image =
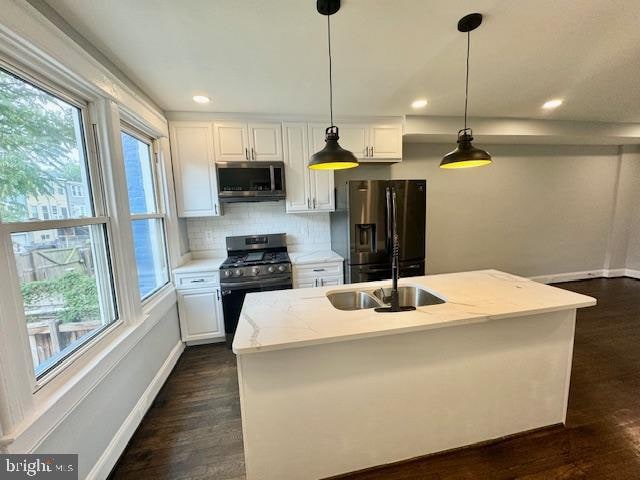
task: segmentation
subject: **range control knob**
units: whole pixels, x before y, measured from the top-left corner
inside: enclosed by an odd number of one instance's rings
[[[240,269],[236,269],[235,272],[234,272],[236,276],[242,276],[244,272]]]
[[[268,272],[271,273],[275,272],[275,267],[273,266],[269,266],[268,268]]]
[[[278,271],[280,272],[284,272],[286,270],[286,266],[282,265],[278,266]]]
[[[227,277],[231,277],[233,275],[233,271],[231,270],[225,270],[224,272],[224,276]]]
[[[258,267],[253,267],[251,271],[253,275],[258,275],[260,272],[260,268]]]

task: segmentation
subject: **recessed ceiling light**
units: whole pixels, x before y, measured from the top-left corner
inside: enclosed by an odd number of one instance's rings
[[[209,103],[211,99],[209,97],[201,95],[196,95],[192,97],[195,102],[197,103],[204,104]]]
[[[414,100],[411,105],[413,107],[412,108],[416,109],[425,108],[423,107],[427,106],[428,102],[426,99],[416,99],[418,100]]]
[[[562,99],[553,99],[546,102],[542,105],[542,108],[548,110],[554,109],[562,105],[563,101]]]

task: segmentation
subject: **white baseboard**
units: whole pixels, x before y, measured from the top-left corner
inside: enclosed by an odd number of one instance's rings
[[[528,277],[532,280],[537,282],[546,284],[567,282],[574,281],[597,278],[612,278],[623,277],[625,276],[640,279],[640,271],[622,268],[618,269],[607,269],[573,272],[536,276]]]
[[[625,268],[625,272],[624,276],[631,277],[631,278],[640,279],[640,270],[626,269]]]
[[[85,480],[103,480],[107,478],[140,423],[178,360],[184,349],[184,343],[180,340],[172,350],[163,364],[133,409],[127,417],[116,433],[106,449],[88,474]]]

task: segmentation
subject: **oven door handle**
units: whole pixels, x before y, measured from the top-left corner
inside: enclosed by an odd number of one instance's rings
[[[276,286],[281,284],[284,287],[291,285],[291,277],[274,279],[257,281],[238,283],[240,284],[226,285],[222,284],[221,287],[223,291],[223,295],[225,290],[235,291],[258,287]]]

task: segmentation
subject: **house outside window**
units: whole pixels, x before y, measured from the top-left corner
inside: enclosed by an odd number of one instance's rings
[[[0,145],[0,159],[11,151],[12,161],[10,167],[0,162],[0,176],[3,180],[3,187],[0,191],[0,236],[9,239],[17,273],[22,300],[23,320],[36,378],[39,380],[62,365],[88,342],[108,329],[118,318],[110,263],[108,229],[109,218],[105,214],[104,198],[93,193],[92,179],[98,175],[96,164],[86,147],[90,130],[85,123],[86,105],[79,99],[40,86],[0,68],[0,103],[3,109],[2,141]],[[86,214],[64,219],[66,212],[73,212],[68,204],[66,191],[59,187],[61,180],[75,184],[75,206]],[[37,217],[38,210],[42,215],[42,220]]]

